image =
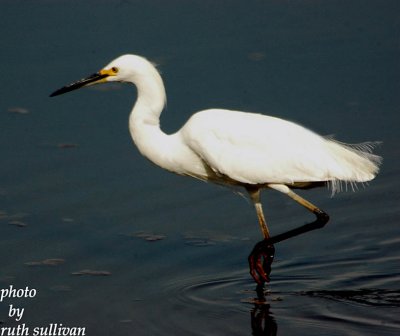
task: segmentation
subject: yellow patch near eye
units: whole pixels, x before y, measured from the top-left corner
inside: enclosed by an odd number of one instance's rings
[[[114,76],[116,75],[118,71],[117,69],[113,67],[114,68],[108,69],[104,69],[100,70],[100,74],[103,75]]]

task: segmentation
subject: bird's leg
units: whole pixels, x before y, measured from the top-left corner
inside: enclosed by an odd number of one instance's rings
[[[260,284],[265,282],[269,282],[269,275],[271,271],[271,266],[273,261],[275,249],[272,244],[264,244],[271,238],[270,234],[264,215],[260,198],[260,188],[254,188],[248,187],[247,189],[255,207],[259,223],[264,239],[262,242],[262,245],[258,244],[255,246],[259,245],[257,248],[255,247],[248,258],[250,270],[250,273],[255,280]]]
[[[274,259],[275,249],[274,245],[272,243],[268,243],[271,238],[265,239],[257,243],[254,247],[248,258],[250,273],[254,280],[261,286],[266,282],[270,282],[270,275],[272,268],[272,264]]]
[[[256,244],[249,257],[250,274],[258,284],[269,281],[269,273],[271,270],[271,266],[273,258],[273,244],[280,242],[301,234],[324,227],[329,220],[329,215],[305,199],[301,197],[292,191],[286,186],[278,185],[270,186],[270,187],[284,193],[311,212],[315,214],[316,220],[312,222],[270,238],[264,240]],[[265,266],[265,261],[269,259],[265,257],[267,251],[270,251],[270,263]],[[264,261],[264,265],[260,268],[262,258]]]
[[[260,193],[261,189],[257,188],[252,188],[248,187],[247,190],[254,204],[258,219],[260,227],[261,230],[264,237],[264,239],[266,239],[270,238],[270,234],[264,215],[261,202],[260,199]]]
[[[289,190],[286,194],[298,203],[314,214],[316,216],[316,220],[312,222],[291,230],[270,238],[268,244],[274,244],[288,239],[295,236],[317,229],[324,227],[329,220],[329,215],[319,208],[305,199],[301,197],[289,189]]]

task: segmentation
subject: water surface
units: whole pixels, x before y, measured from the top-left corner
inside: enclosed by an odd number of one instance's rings
[[[0,287],[37,288],[36,298],[8,299],[0,304],[0,326],[18,326],[8,315],[9,304],[26,308],[21,322],[32,327],[55,323],[86,327],[88,335],[399,335],[399,165],[399,26],[397,1],[245,1],[78,1],[4,1],[0,2],[2,41],[2,98],[0,102],[0,249]],[[132,144],[127,127],[128,114],[136,95],[133,87],[117,85],[91,88],[50,99],[48,94],[61,86],[96,71],[122,53],[138,53],[158,63],[167,87],[168,105],[161,123],[166,132],[176,131],[194,111],[213,106],[271,114],[299,122],[322,134],[335,134],[339,140],[352,143],[375,139],[384,142],[376,151],[385,158],[381,173],[370,185],[331,197],[328,190],[314,190],[301,193],[330,214],[331,222],[323,229],[278,244],[271,282],[265,289],[265,300],[260,302],[247,269],[247,254],[261,237],[251,203],[230,191],[165,172],[143,159]],[[284,196],[268,190],[262,195],[267,218],[274,234],[302,225],[313,217]]]

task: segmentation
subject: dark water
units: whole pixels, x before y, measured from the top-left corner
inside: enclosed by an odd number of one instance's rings
[[[31,328],[55,323],[86,328],[89,335],[400,335],[400,294],[399,181],[399,1],[71,1],[1,1],[0,5],[2,31],[0,125],[0,280],[1,288],[33,288],[38,291],[34,298],[6,299],[0,303],[0,327],[25,324]],[[261,237],[255,215],[249,202],[227,190],[162,171],[143,159],[132,145],[127,126],[128,112],[136,96],[131,87],[115,85],[93,88],[50,99],[48,94],[61,86],[95,71],[122,53],[138,53],[159,63],[167,88],[168,108],[161,118],[164,130],[176,131],[194,111],[212,106],[261,112],[295,120],[323,134],[335,134],[338,139],[351,143],[369,140],[384,141],[377,151],[385,158],[381,173],[368,187],[330,197],[329,191],[318,190],[301,193],[330,213],[331,221],[326,228],[278,244],[271,284],[266,287],[266,302],[258,302],[255,287],[247,272],[247,254]],[[262,195],[271,230],[275,234],[308,222],[312,217],[284,196],[268,190]],[[20,322],[8,317],[10,304],[26,310]]]

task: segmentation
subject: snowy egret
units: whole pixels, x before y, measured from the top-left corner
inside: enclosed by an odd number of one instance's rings
[[[165,106],[166,94],[161,76],[153,64],[144,58],[136,55],[123,55],[114,60],[97,73],[66,86],[54,92],[49,96],[56,96],[86,86],[114,81],[132,83],[137,87],[137,99],[129,116],[129,129],[133,140],[140,152],[152,162],[168,171],[227,186],[243,187],[249,194],[254,205],[264,240],[257,244],[249,257],[250,273],[259,284],[269,280],[269,274],[274,252],[273,244],[287,238],[325,225],[329,219],[326,213],[305,199],[294,193],[292,189],[306,189],[322,186],[329,186],[333,193],[341,189],[341,183],[350,183],[353,187],[356,182],[366,182],[372,180],[378,172],[381,158],[371,153],[375,143],[367,142],[356,145],[343,144],[327,137],[323,137],[295,123],[275,117],[252,113],[219,109],[209,109],[195,113],[179,131],[168,136],[160,128],[160,115]],[[260,191],[265,188],[274,189],[286,195],[317,216],[314,223],[271,238],[260,200]]]

